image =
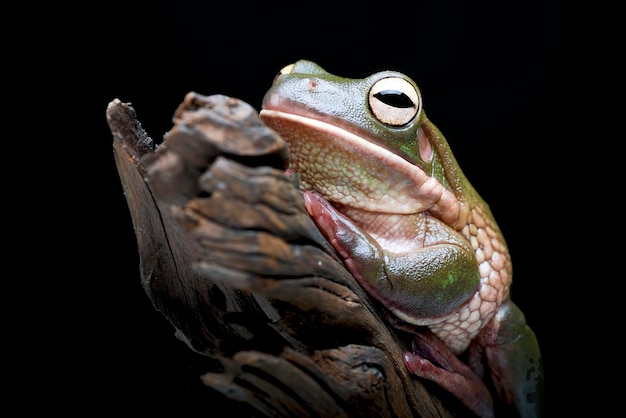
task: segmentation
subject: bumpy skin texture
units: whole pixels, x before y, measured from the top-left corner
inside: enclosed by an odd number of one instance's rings
[[[512,267],[506,243],[488,207],[462,173],[444,137],[424,114],[417,85],[405,75],[391,71],[377,73],[363,79],[347,79],[330,74],[312,62],[299,61],[279,74],[264,99],[260,117],[289,143],[292,158],[291,169],[299,173],[307,207],[314,220],[362,286],[403,322],[427,328],[440,339],[418,338],[421,349],[404,355],[407,366],[413,373],[436,382],[456,395],[479,416],[494,416],[491,396],[479,378],[450,354],[442,367],[436,365],[424,352],[462,354],[472,344],[478,346],[486,360],[499,396],[525,416],[539,416],[542,375],[539,347],[522,314],[509,299],[512,276]]]
[[[440,323],[430,325],[430,329],[438,336],[456,353],[461,353],[492,318],[498,308],[508,297],[512,278],[510,257],[506,246],[496,225],[490,215],[485,215],[481,206],[472,206],[467,222],[460,232],[469,242],[475,252],[480,272],[480,284],[474,295],[454,313]]]

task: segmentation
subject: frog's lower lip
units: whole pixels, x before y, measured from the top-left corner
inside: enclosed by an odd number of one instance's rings
[[[321,161],[312,161],[310,165],[322,166],[333,162],[341,166],[334,171],[341,171],[344,166],[354,166],[356,152],[364,157],[358,159],[361,177],[352,174],[357,170],[350,170],[350,174],[342,172],[342,181],[352,182],[352,187],[356,187],[366,202],[360,202],[356,199],[340,202],[341,196],[325,196],[337,202],[355,207],[360,204],[367,205],[364,209],[383,212],[404,213],[417,213],[429,210],[435,216],[453,217],[459,214],[458,200],[435,179],[429,176],[420,168],[394,153],[353,133],[334,125],[308,117],[271,109],[262,109],[259,116],[267,125],[278,132],[290,145],[294,159],[306,159],[294,154],[300,153],[308,155],[322,148],[329,159]]]
[[[274,111],[290,115],[301,117],[337,128],[350,133],[373,145],[386,150],[404,159],[410,164],[424,170],[424,166],[418,161],[413,160],[407,155],[402,156],[388,146],[388,141],[382,138],[378,138],[365,129],[348,123],[344,123],[335,116],[331,115],[326,115],[314,112],[299,103],[291,101],[275,95],[267,95],[263,101],[261,113],[270,111]]]
[[[418,179],[426,181],[428,177],[421,167],[408,161],[395,153],[380,145],[342,127],[326,122],[322,120],[304,115],[272,109],[262,109],[259,115],[262,120],[272,127],[272,120],[279,120],[289,121],[296,125],[307,126],[311,132],[315,132],[326,133],[328,137],[340,138],[345,141],[346,145],[362,151],[364,155],[375,155],[388,167],[396,169],[404,173],[408,177],[412,177],[417,173],[424,175]]]

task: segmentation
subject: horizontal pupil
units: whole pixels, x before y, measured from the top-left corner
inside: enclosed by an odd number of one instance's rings
[[[398,108],[409,108],[414,107],[413,101],[405,94],[400,91],[396,90],[391,90],[383,90],[373,95],[377,98],[377,99],[386,104]]]

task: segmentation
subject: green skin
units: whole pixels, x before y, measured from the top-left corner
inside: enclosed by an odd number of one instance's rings
[[[260,118],[290,143],[291,168],[300,175],[307,210],[363,288],[391,312],[396,326],[414,331],[416,337],[413,351],[404,353],[405,364],[412,373],[435,382],[445,388],[481,417],[495,416],[493,397],[479,376],[456,356],[466,352],[471,359],[479,358],[485,364],[499,399],[517,410],[521,417],[541,416],[543,376],[539,346],[522,313],[508,297],[512,276],[510,257],[503,237],[488,207],[462,173],[444,137],[424,114],[418,87],[410,78],[398,72],[384,71],[362,79],[347,79],[330,74],[313,62],[302,60],[283,69],[264,98]]]

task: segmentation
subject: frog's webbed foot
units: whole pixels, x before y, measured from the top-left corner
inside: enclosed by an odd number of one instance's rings
[[[404,358],[405,364],[410,372],[420,377],[434,382],[452,394],[476,414],[481,417],[494,417],[493,400],[489,391],[481,379],[474,371],[455,356],[445,345],[442,341],[433,334],[427,332],[414,335],[412,352],[404,352]]]

